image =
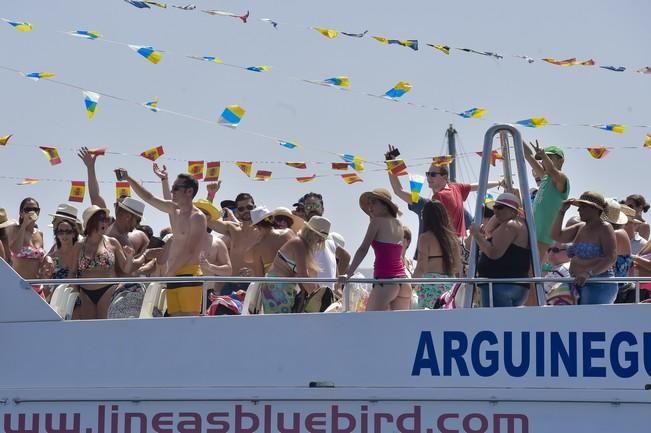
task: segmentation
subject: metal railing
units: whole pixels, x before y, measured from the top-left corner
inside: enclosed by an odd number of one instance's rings
[[[343,310],[347,312],[351,309],[351,295],[350,284],[408,284],[412,285],[435,284],[453,284],[460,283],[465,285],[466,291],[459,290],[458,294],[473,293],[473,287],[483,284],[487,284],[489,288],[490,307],[493,307],[493,284],[527,283],[540,286],[544,283],[573,283],[573,278],[550,278],[538,277],[493,279],[485,278],[402,278],[388,279],[366,278],[348,278],[343,283],[341,279],[329,278],[261,277],[209,276],[198,276],[196,277],[131,277],[97,278],[39,279],[25,280],[30,285],[42,284],[56,286],[64,284],[75,285],[136,283],[140,284],[159,283],[192,283],[201,282],[204,286],[204,305],[206,305],[207,292],[205,288],[205,283],[224,283],[228,282],[239,283],[265,282],[270,283],[284,283],[288,284],[311,283],[344,284],[343,295]],[[591,283],[632,283],[635,288],[635,303],[640,303],[640,283],[651,283],[651,277],[596,278],[587,280]],[[463,298],[457,305],[463,308],[469,306],[470,302],[463,303]]]

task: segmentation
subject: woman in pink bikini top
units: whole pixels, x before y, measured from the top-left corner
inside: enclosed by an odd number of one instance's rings
[[[375,254],[374,271],[374,277],[380,279],[406,278],[406,273],[402,257],[403,227],[397,217],[400,212],[397,206],[392,200],[390,192],[382,187],[372,191],[363,193],[360,197],[360,208],[371,217],[365,238],[356,253],[346,275],[353,275],[359,265],[365,257],[371,246]],[[409,309],[411,301],[411,286],[407,284],[398,284],[383,283],[374,285],[367,306],[367,311],[380,311]]]
[[[12,258],[12,265],[14,269],[22,278],[29,279],[33,279],[38,277],[39,269],[45,254],[43,247],[43,235],[36,223],[40,213],[40,207],[38,203],[35,199],[28,197],[21,202],[19,209],[19,225],[12,227],[8,235]]]

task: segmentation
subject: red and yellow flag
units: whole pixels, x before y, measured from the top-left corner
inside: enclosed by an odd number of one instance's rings
[[[241,171],[245,173],[247,177],[251,177],[252,162],[250,161],[236,161],[235,164]]]
[[[432,158],[432,163],[436,166],[438,167],[443,166],[447,166],[451,164],[453,162],[454,158],[450,155],[444,155],[440,156],[436,156]]]
[[[496,167],[496,161],[499,160],[503,160],[503,157],[501,153],[496,150],[492,150],[491,152],[490,165],[494,167],[495,165]],[[483,152],[479,151],[481,152],[475,152],[481,157],[483,157]]]
[[[543,58],[542,60],[549,63],[559,66],[572,66],[576,64],[577,64],[576,59],[577,58],[573,58],[562,60],[557,60],[553,58]]]
[[[71,181],[71,187],[69,195],[69,201],[74,202],[83,202],[85,194],[85,181]]]
[[[195,178],[195,179],[200,180],[203,178],[204,170],[204,161],[202,160],[200,161],[188,161],[188,167],[187,172]]]
[[[6,145],[11,138],[12,136],[12,134],[8,134],[10,135],[0,136],[0,145],[4,146],[5,145]]]
[[[158,158],[164,154],[164,150],[162,146],[158,146],[146,150],[139,154],[143,157],[153,161],[157,160]]]
[[[48,159],[49,163],[54,166],[55,165],[57,165],[61,163],[61,161],[58,150],[54,147],[50,147],[40,146],[39,148],[41,149]]]
[[[258,170],[255,175],[254,179],[252,180],[257,181],[267,181],[271,178],[272,172],[270,171],[262,170]]]
[[[399,159],[397,160],[389,160],[385,161],[387,166],[387,170],[395,176],[403,176],[408,174],[406,165],[404,160]]]
[[[332,170],[347,170],[349,167],[349,163],[345,162],[335,162],[331,163]]]
[[[300,183],[306,183],[315,180],[317,176],[316,175],[316,174],[311,175],[313,176],[297,177],[296,180]]]
[[[214,182],[219,180],[220,170],[220,161],[215,161],[211,162],[206,162],[206,174],[204,178],[204,182]]]
[[[115,193],[116,199],[118,199],[122,197],[131,197],[131,189],[128,181],[118,181],[115,185]]]
[[[304,162],[285,162],[285,163],[287,166],[299,169],[306,169],[307,167],[306,163]]]
[[[28,177],[26,178],[25,178],[20,182],[16,184],[20,186],[25,185],[30,185],[35,184],[39,182],[39,179],[35,178]]]
[[[587,149],[589,153],[593,158],[597,159],[601,159],[606,156],[609,152],[607,148],[603,145],[598,147],[588,147]]]
[[[593,59],[589,59],[589,60],[578,62],[577,64],[581,66],[593,66],[595,65],[595,61]]]
[[[89,154],[98,156],[102,156],[106,154],[106,148],[91,148],[93,149],[88,149]]]
[[[348,173],[340,175],[346,184],[352,184],[358,182],[362,182],[363,180],[362,178],[357,175],[357,173]]]

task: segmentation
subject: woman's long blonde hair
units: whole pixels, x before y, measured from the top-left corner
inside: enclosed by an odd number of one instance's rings
[[[304,226],[299,233],[299,236],[303,242],[306,248],[306,265],[309,270],[316,272],[322,271],[316,262],[315,257],[316,251],[324,245],[325,239],[314,231],[306,226]]]

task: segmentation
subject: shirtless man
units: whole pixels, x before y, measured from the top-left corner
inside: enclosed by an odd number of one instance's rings
[[[135,252],[134,265],[132,268],[134,272],[145,263],[144,254],[150,241],[146,234],[136,228],[142,218],[144,210],[144,204],[137,200],[127,197],[120,197],[115,204],[115,212],[116,218],[107,231],[106,235],[117,239],[121,246],[129,246],[133,248]],[[105,201],[100,193],[95,168],[95,162],[99,154],[91,152],[86,147],[82,147],[78,154],[84,163],[87,169],[89,193],[91,204],[99,206],[101,208],[108,208]],[[117,276],[120,277],[128,276],[118,269]]]
[[[173,240],[167,260],[165,276],[201,276],[200,257],[203,239],[206,232],[206,219],[203,213],[191,203],[198,190],[198,181],[188,174],[179,174],[171,188],[172,200],[165,200],[155,197],[151,193],[129,176],[126,170],[122,170],[125,178],[135,193],[150,205],[168,214],[170,218],[173,236]],[[200,314],[203,294],[202,282],[195,283],[182,283],[168,284],[166,294],[169,316],[196,315]]]
[[[219,220],[210,221],[208,226],[219,233],[226,234],[230,237],[231,242],[230,257],[232,265],[232,276],[253,276],[252,263],[246,261],[246,253],[259,239],[260,233],[256,227],[251,224],[251,212],[255,207],[255,203],[253,197],[247,193],[239,193],[235,200],[236,206],[236,216],[239,222]],[[228,295],[239,290],[246,290],[248,287],[248,283],[226,283],[222,289],[221,294]]]

